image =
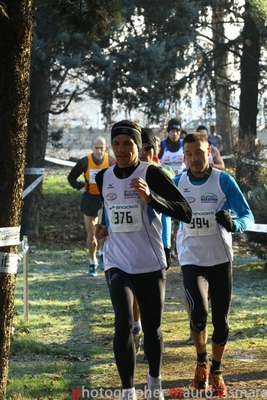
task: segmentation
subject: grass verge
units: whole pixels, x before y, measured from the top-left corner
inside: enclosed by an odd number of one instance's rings
[[[82,216],[79,210],[79,193],[72,190],[66,181],[67,169],[51,170],[44,180],[41,219],[44,234],[41,241],[30,243],[29,260],[29,320],[24,322],[23,307],[23,277],[21,264],[18,272],[15,302],[14,334],[12,339],[7,400],[54,400],[80,398],[91,398],[106,399],[109,392],[114,399],[114,390],[120,388],[120,382],[114,360],[112,346],[114,316],[103,272],[94,278],[88,278],[88,253],[85,247],[85,233]],[[267,373],[266,363],[267,349],[266,343],[267,327],[266,312],[267,306],[266,283],[266,272],[262,263],[247,254],[244,245],[235,247],[233,302],[230,317],[231,332],[223,364],[225,379],[231,390],[248,390],[256,389],[261,390],[266,389]],[[167,287],[163,326],[165,348],[163,358],[162,374],[166,399],[170,399],[170,388],[192,389],[192,381],[195,364],[195,353],[193,347],[184,345],[189,333],[187,316],[184,307],[180,267],[174,264],[167,273]],[[137,355],[136,378],[136,387],[143,391],[146,381],[145,377],[148,367],[141,352]],[[101,389],[110,390],[102,395]],[[209,320],[209,329],[211,333],[211,324]],[[208,347],[210,355],[210,340]]]

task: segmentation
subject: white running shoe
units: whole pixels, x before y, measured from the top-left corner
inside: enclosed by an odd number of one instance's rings
[[[135,390],[136,389],[129,389],[127,390],[122,390],[122,397],[121,395],[120,400],[137,400],[137,396]]]
[[[157,384],[150,384],[149,382],[149,378],[148,376],[147,383],[147,392],[148,390],[147,400],[164,400],[164,394],[162,388],[161,383]]]

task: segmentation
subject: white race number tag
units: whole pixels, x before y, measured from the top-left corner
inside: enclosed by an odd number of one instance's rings
[[[171,166],[173,169],[175,173],[175,175],[178,175],[182,173],[184,164],[182,163],[184,162],[178,162],[176,163],[172,163]]]
[[[188,236],[206,236],[213,235],[217,234],[217,223],[215,219],[215,211],[213,210],[211,211],[197,211],[193,212],[193,216],[192,220],[190,224],[184,224],[186,232]]]
[[[109,207],[109,219],[111,228],[113,232],[127,232],[140,231],[142,227],[141,214],[140,204],[133,203],[135,204],[118,204]]]
[[[96,182],[95,178],[97,174],[101,169],[91,169],[89,170],[90,178],[90,183],[96,183]]]

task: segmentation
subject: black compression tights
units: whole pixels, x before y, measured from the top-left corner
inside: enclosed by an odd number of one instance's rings
[[[190,322],[190,328],[195,332],[200,332],[204,330],[207,324],[208,310],[208,296],[211,298],[212,322],[214,329],[212,337],[212,341],[216,344],[223,346],[226,344],[229,333],[228,317],[230,306],[232,287],[232,265],[230,261],[225,263],[209,267],[204,267],[192,265],[188,265],[182,266],[183,280],[185,292],[189,306],[191,315]]]
[[[105,273],[111,299],[115,314],[114,352],[116,363],[121,380],[123,388],[129,388],[134,387],[135,350],[132,333],[133,317],[133,298],[135,293],[137,298],[141,314],[142,329],[144,333],[144,348],[149,364],[149,372],[152,377],[158,377],[160,374],[161,362],[163,347],[163,341],[161,329],[161,323],[165,294],[165,270],[142,274],[129,274],[122,271],[117,268],[112,268]]]

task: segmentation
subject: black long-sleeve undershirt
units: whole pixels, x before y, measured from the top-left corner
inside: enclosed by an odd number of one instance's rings
[[[151,191],[151,201],[148,205],[160,213],[170,216],[175,219],[188,223],[191,221],[192,211],[188,203],[169,177],[159,167],[149,164],[146,175],[146,181]],[[137,162],[136,164],[126,168],[121,168],[115,165],[114,169],[114,173],[117,178],[121,179],[129,177],[141,162]],[[102,197],[103,176],[106,169],[99,172],[96,176],[96,182],[101,195]]]

